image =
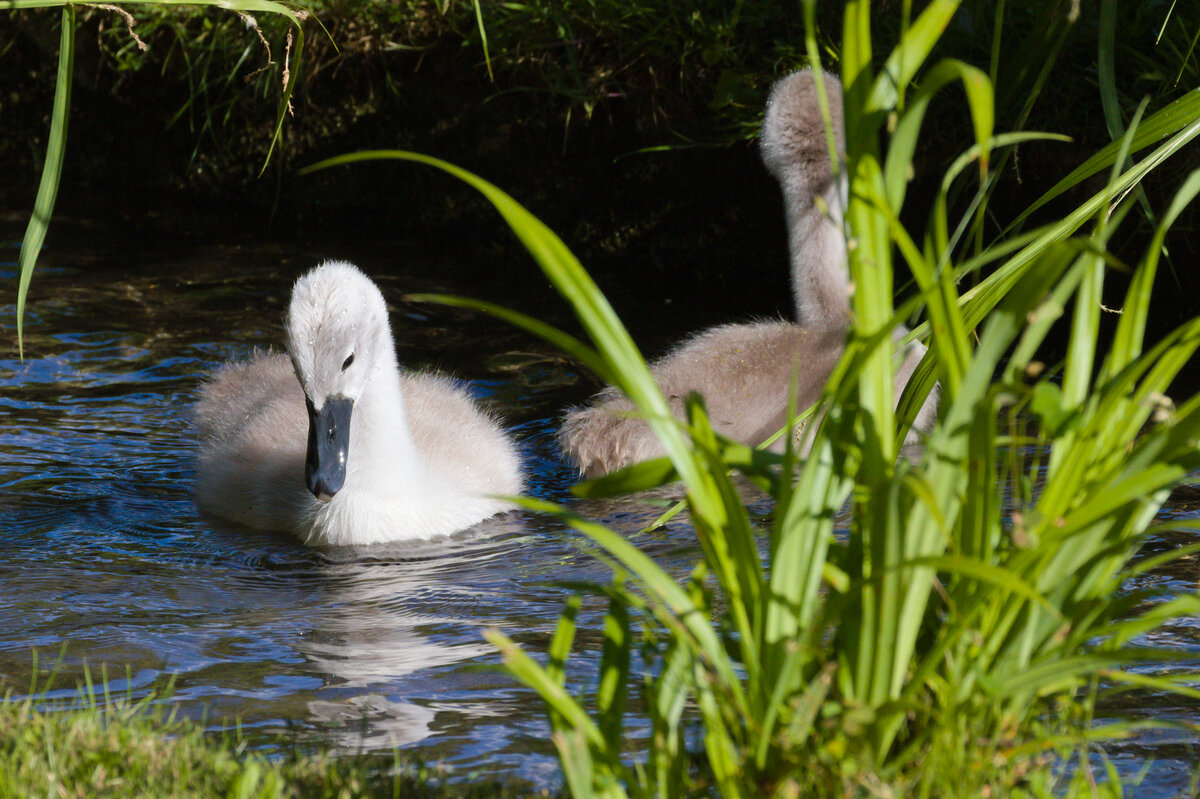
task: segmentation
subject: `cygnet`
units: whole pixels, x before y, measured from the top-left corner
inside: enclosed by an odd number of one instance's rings
[[[651,365],[652,374],[678,417],[684,419],[684,400],[690,392],[702,394],[716,432],[749,445],[758,445],[787,422],[790,393],[794,390],[800,410],[816,402],[842,353],[850,317],[846,240],[842,223],[846,178],[835,179],[813,71],[805,69],[777,81],[768,100],[760,142],[764,164],[781,185],[787,220],[796,323],[773,321],[720,325],[693,336]],[[615,387],[601,391],[588,406],[567,411],[558,439],[566,456],[585,476],[594,477],[665,452],[647,423],[637,416],[633,404]],[[927,348],[915,340],[897,347],[894,386],[897,400]],[[845,144],[841,87],[835,76],[823,75],[839,157]],[[905,443],[913,443],[935,423],[938,395],[936,387],[921,407]],[[900,325],[892,334],[897,345],[909,330]],[[800,453],[806,454],[807,438],[800,439]]]
[[[503,496],[520,493],[522,481],[517,450],[494,418],[482,411],[463,388],[445,376],[403,371],[398,367],[384,298],[375,284],[352,264],[332,260],[306,273],[294,285],[286,323],[287,354],[257,354],[247,362],[225,365],[203,386],[195,411],[201,442],[195,495],[202,511],[255,528],[291,531],[309,545],[354,545],[446,535],[513,507]]]

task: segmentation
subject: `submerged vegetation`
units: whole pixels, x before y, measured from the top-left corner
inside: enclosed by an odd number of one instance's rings
[[[707,107],[712,141],[740,140],[753,132],[763,87],[778,73],[805,63],[839,72],[845,89],[849,248],[855,322],[842,360],[826,388],[808,459],[753,450],[713,434],[701,397],[689,397],[687,422],[674,420],[625,327],[562,239],[495,185],[437,159],[393,150],[325,161],[323,167],[381,157],[430,163],[471,183],[498,209],[575,312],[590,344],[511,312],[475,303],[549,339],[629,395],[663,441],[668,456],[577,487],[582,496],[604,496],[681,483],[703,555],[682,585],[630,542],[568,508],[528,499],[529,507],[559,516],[593,542],[613,567],[613,582],[585,587],[569,602],[541,662],[499,632],[489,633],[511,672],[544,699],[567,788],[575,796],[1027,796],[1120,794],[1121,782],[1104,761],[1103,744],[1152,723],[1096,720],[1096,705],[1119,693],[1152,689],[1200,703],[1200,679],[1183,653],[1153,647],[1153,631],[1180,616],[1200,614],[1200,594],[1127,590],[1132,578],[1199,550],[1200,544],[1145,557],[1139,553],[1171,488],[1200,466],[1200,396],[1173,399],[1179,374],[1200,345],[1200,319],[1190,319],[1157,341],[1150,333],[1152,295],[1168,235],[1200,191],[1200,172],[1179,168],[1168,190],[1142,191],[1150,176],[1194,153],[1200,118],[1195,36],[1158,5],[1165,56],[1118,80],[1116,2],[1100,2],[1091,46],[1105,141],[1041,196],[1016,191],[1022,155],[1058,137],[1029,130],[1034,103],[1052,81],[1080,11],[1069,3],[1046,3],[1044,12],[941,0],[872,16],[865,0],[848,2],[839,21],[820,20],[811,1],[803,18],[755,3],[690,12],[611,5],[445,3],[374,6],[352,16],[336,4],[313,9],[329,30],[295,49],[252,78],[272,87],[269,117],[286,138],[289,90],[300,118],[318,99],[317,78],[352,50],[420,59],[450,41],[490,72],[565,99],[563,118],[596,117],[618,100],[645,104],[638,117],[674,129],[675,104]],[[253,49],[304,23],[289,6],[234,0],[243,12],[277,12],[234,38],[245,17],[178,21],[163,7],[140,11],[140,36],[175,42],[191,88],[176,116],[214,136],[237,116],[238,77]],[[65,4],[48,167],[22,260],[22,293],[52,210],[69,104],[76,9]],[[117,766],[85,755],[134,745],[119,737],[148,707],[91,707],[63,741],[93,775]],[[607,604],[599,671],[586,691],[565,682],[580,606],[587,595]],[[914,317],[930,351],[896,407],[892,393],[892,327]],[[942,389],[940,420],[918,456],[900,458],[899,443],[936,380]],[[208,755],[220,770],[209,790],[227,791],[264,765],[253,756]],[[104,33],[105,57],[138,70],[144,57],[119,25]],[[746,479],[774,497],[774,514],[763,523],[750,518],[734,480]],[[15,766],[53,772],[35,757],[36,735],[9,732]],[[35,730],[52,719],[10,701],[0,729]],[[242,52],[232,71],[199,57],[196,41]],[[638,752],[627,749],[632,716],[653,732]],[[915,296],[896,308],[893,285],[908,271]],[[200,739],[152,714],[180,748]],[[1121,291],[1105,290],[1112,268],[1133,274]],[[1103,303],[1121,306],[1115,324],[1102,324]],[[382,91],[402,96],[385,68]],[[408,39],[382,38],[376,30],[403,31]],[[834,522],[850,506],[849,530]]]

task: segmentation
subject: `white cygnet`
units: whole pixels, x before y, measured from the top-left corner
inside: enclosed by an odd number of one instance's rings
[[[702,395],[716,432],[749,445],[757,445],[786,424],[791,391],[795,390],[798,409],[815,404],[842,353],[850,318],[846,241],[842,225],[846,181],[835,179],[813,71],[804,69],[776,82],[767,105],[760,143],[764,164],[781,185],[787,220],[796,323],[773,321],[720,325],[693,336],[651,365],[652,374],[678,417],[684,419],[684,401],[691,391]],[[567,411],[558,439],[566,456],[585,476],[594,477],[665,452],[647,423],[636,416],[634,405],[615,387],[607,387],[588,406]],[[897,400],[927,348],[915,340],[897,348],[894,387]],[[835,76],[823,75],[839,156],[845,145],[841,87]],[[921,407],[905,443],[912,443],[935,423],[938,394],[936,387]],[[909,331],[901,325],[892,334],[897,345]],[[800,453],[807,454],[806,439],[800,440]],[[773,448],[778,451],[785,445],[781,439]]]
[[[287,355],[260,353],[247,362],[223,366],[203,387],[195,410],[201,441],[195,496],[201,510],[250,527],[291,531],[309,545],[356,545],[450,534],[513,507],[495,495],[516,495],[523,484],[516,449],[496,421],[478,408],[466,391],[447,377],[401,371],[397,364],[385,300],[376,285],[352,264],[334,261],[311,270],[295,283],[287,318]]]

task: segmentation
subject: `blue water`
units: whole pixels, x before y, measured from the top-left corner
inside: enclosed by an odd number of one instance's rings
[[[223,361],[277,345],[291,281],[325,255],[351,258],[376,278],[390,301],[399,357],[407,366],[439,368],[470,381],[479,398],[504,418],[523,448],[530,493],[604,518],[681,576],[694,556],[693,535],[682,519],[651,535],[636,533],[658,510],[628,503],[590,504],[573,501],[566,491],[574,478],[552,443],[557,416],[565,405],[583,400],[595,385],[549,347],[482,315],[404,301],[408,292],[440,291],[486,297],[562,325],[570,320],[549,292],[523,291],[522,282],[543,285],[532,264],[520,257],[491,275],[395,248],[340,248],[304,243],[163,243],[105,250],[96,234],[60,221],[34,281],[26,316],[25,361],[18,359],[15,341],[15,248],[0,250],[0,690],[27,691],[36,650],[43,667],[63,654],[56,696],[72,695],[87,663],[94,673],[104,664],[113,686],[139,696],[173,682],[171,700],[181,712],[216,729],[239,722],[254,743],[280,733],[353,751],[400,748],[460,775],[477,770],[553,789],[559,780],[540,700],[496,668],[500,660],[481,632],[497,627],[534,653],[544,652],[566,595],[563,581],[607,581],[610,572],[585,552],[580,535],[536,514],[512,513],[445,540],[341,550],[309,550],[287,536],[236,529],[198,514],[189,495],[196,444],[188,412],[203,376]],[[1195,734],[1151,733],[1108,750],[1128,775],[1150,764],[1137,796],[1173,796],[1186,787],[1196,754]],[[1141,697],[1136,712],[1200,722],[1200,712],[1171,698]],[[598,666],[597,636],[583,631],[569,674],[583,684]],[[1200,651],[1200,630],[1193,619],[1164,629],[1159,643]],[[1200,570],[1193,560],[1149,579],[1193,588]],[[593,631],[602,608],[589,599],[581,622]]]

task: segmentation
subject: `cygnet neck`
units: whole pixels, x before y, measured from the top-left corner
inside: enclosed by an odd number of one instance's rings
[[[781,182],[787,218],[793,289],[797,321],[802,325],[818,332],[842,332],[848,327],[850,314],[846,243],[841,227],[842,217],[842,203],[837,181],[833,181],[820,192],[826,211],[822,211],[814,199],[811,184],[790,175]]]
[[[351,424],[351,441],[348,456],[346,488],[355,491],[369,491],[385,496],[404,494],[408,505],[428,496],[432,481],[411,433],[405,408],[401,377],[390,341],[374,365],[372,374],[354,408]]]

